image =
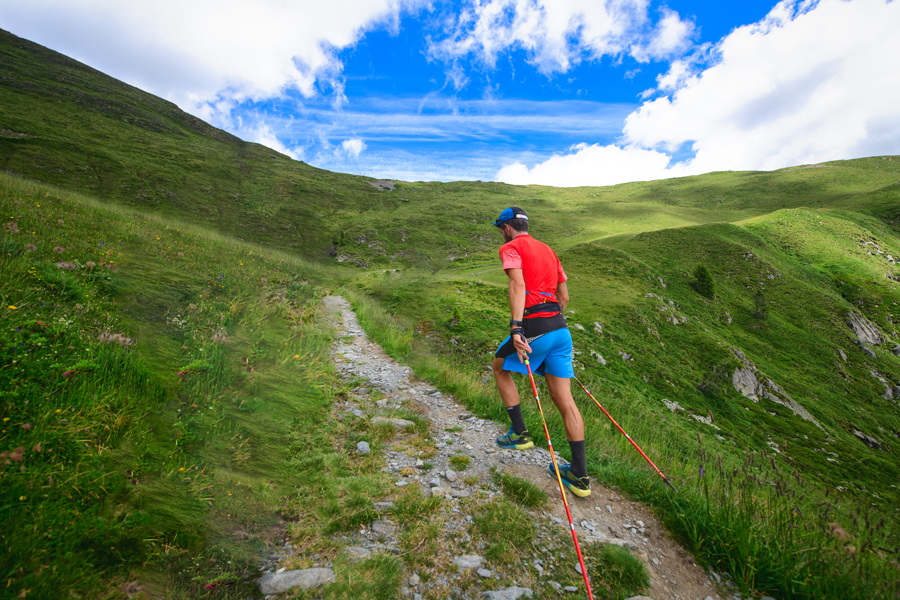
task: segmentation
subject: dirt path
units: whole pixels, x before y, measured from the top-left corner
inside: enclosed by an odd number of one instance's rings
[[[397,477],[396,486],[419,485],[425,495],[440,495],[446,499],[443,506],[446,531],[465,531],[479,506],[500,494],[491,483],[490,470],[495,467],[539,485],[551,500],[542,510],[533,511],[539,539],[573,544],[556,480],[548,474],[549,453],[541,447],[526,451],[499,450],[493,440],[509,426],[475,418],[452,398],[413,377],[411,369],[389,358],[378,345],[368,340],[349,305],[342,297],[327,297],[324,303],[340,333],[334,347],[335,364],[342,373],[367,380],[339,410],[361,414],[382,414],[387,418],[399,409],[417,412],[432,420],[431,433],[436,453],[427,460],[433,466],[428,472],[421,470],[422,462],[410,449],[387,451],[385,471]],[[583,499],[568,495],[576,530],[581,544],[610,543],[627,547],[646,565],[652,584],[649,595],[656,600],[722,600],[714,582],[681,546],[671,539],[647,506],[631,502],[594,481],[591,496]],[[573,586],[584,596],[584,584],[571,565],[554,565],[553,543],[547,542],[547,557],[537,557],[515,583],[532,587],[535,597],[552,597],[562,591],[557,578]],[[483,597],[484,589],[497,590],[496,586],[454,586],[454,568],[445,573],[437,566],[434,572],[422,577],[417,573],[402,591],[411,598],[440,597],[441,590],[455,597]],[[361,552],[396,547],[396,525],[384,520],[355,535]],[[449,458],[461,452],[472,461],[463,473],[453,472]],[[466,554],[480,554],[481,547],[463,548]],[[457,537],[447,548],[461,550]],[[449,564],[455,556],[447,556],[442,564]]]

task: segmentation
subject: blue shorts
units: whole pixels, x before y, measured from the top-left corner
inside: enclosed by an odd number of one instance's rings
[[[533,351],[528,357],[533,373],[543,375],[547,373],[556,377],[571,378],[575,376],[572,364],[573,352],[573,343],[569,328],[564,327],[542,335],[529,343]],[[528,373],[526,365],[519,361],[518,353],[514,352],[504,358],[503,370],[521,373]],[[501,344],[501,348],[511,339],[507,337]]]

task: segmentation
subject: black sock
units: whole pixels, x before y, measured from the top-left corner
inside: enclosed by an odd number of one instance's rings
[[[512,407],[507,407],[507,411],[511,421],[513,430],[518,436],[527,431],[521,409],[521,405],[519,404]]]
[[[579,441],[569,441],[570,448],[572,456],[571,467],[571,472],[578,477],[586,477],[587,475],[585,449],[585,443],[584,439]]]

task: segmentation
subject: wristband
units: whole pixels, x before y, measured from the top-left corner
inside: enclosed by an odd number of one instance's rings
[[[518,327],[511,330],[510,336],[511,340],[513,336],[517,335],[521,337],[523,341],[523,342],[527,343],[527,340],[525,336],[524,331],[522,328]]]
[[[510,319],[509,323],[510,327],[515,327],[520,328],[524,325],[523,321],[519,320]]]

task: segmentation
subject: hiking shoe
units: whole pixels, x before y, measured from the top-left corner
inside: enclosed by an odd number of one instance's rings
[[[527,430],[521,434],[516,434],[512,428],[511,428],[508,433],[501,436],[496,439],[497,445],[501,448],[508,449],[525,450],[533,447],[534,445],[530,434]]]
[[[588,477],[579,477],[571,473],[571,463],[564,465],[559,465],[559,472],[562,483],[574,494],[579,497],[586,497],[590,495],[591,491]],[[552,461],[548,468],[549,472],[555,479],[556,475]]]

